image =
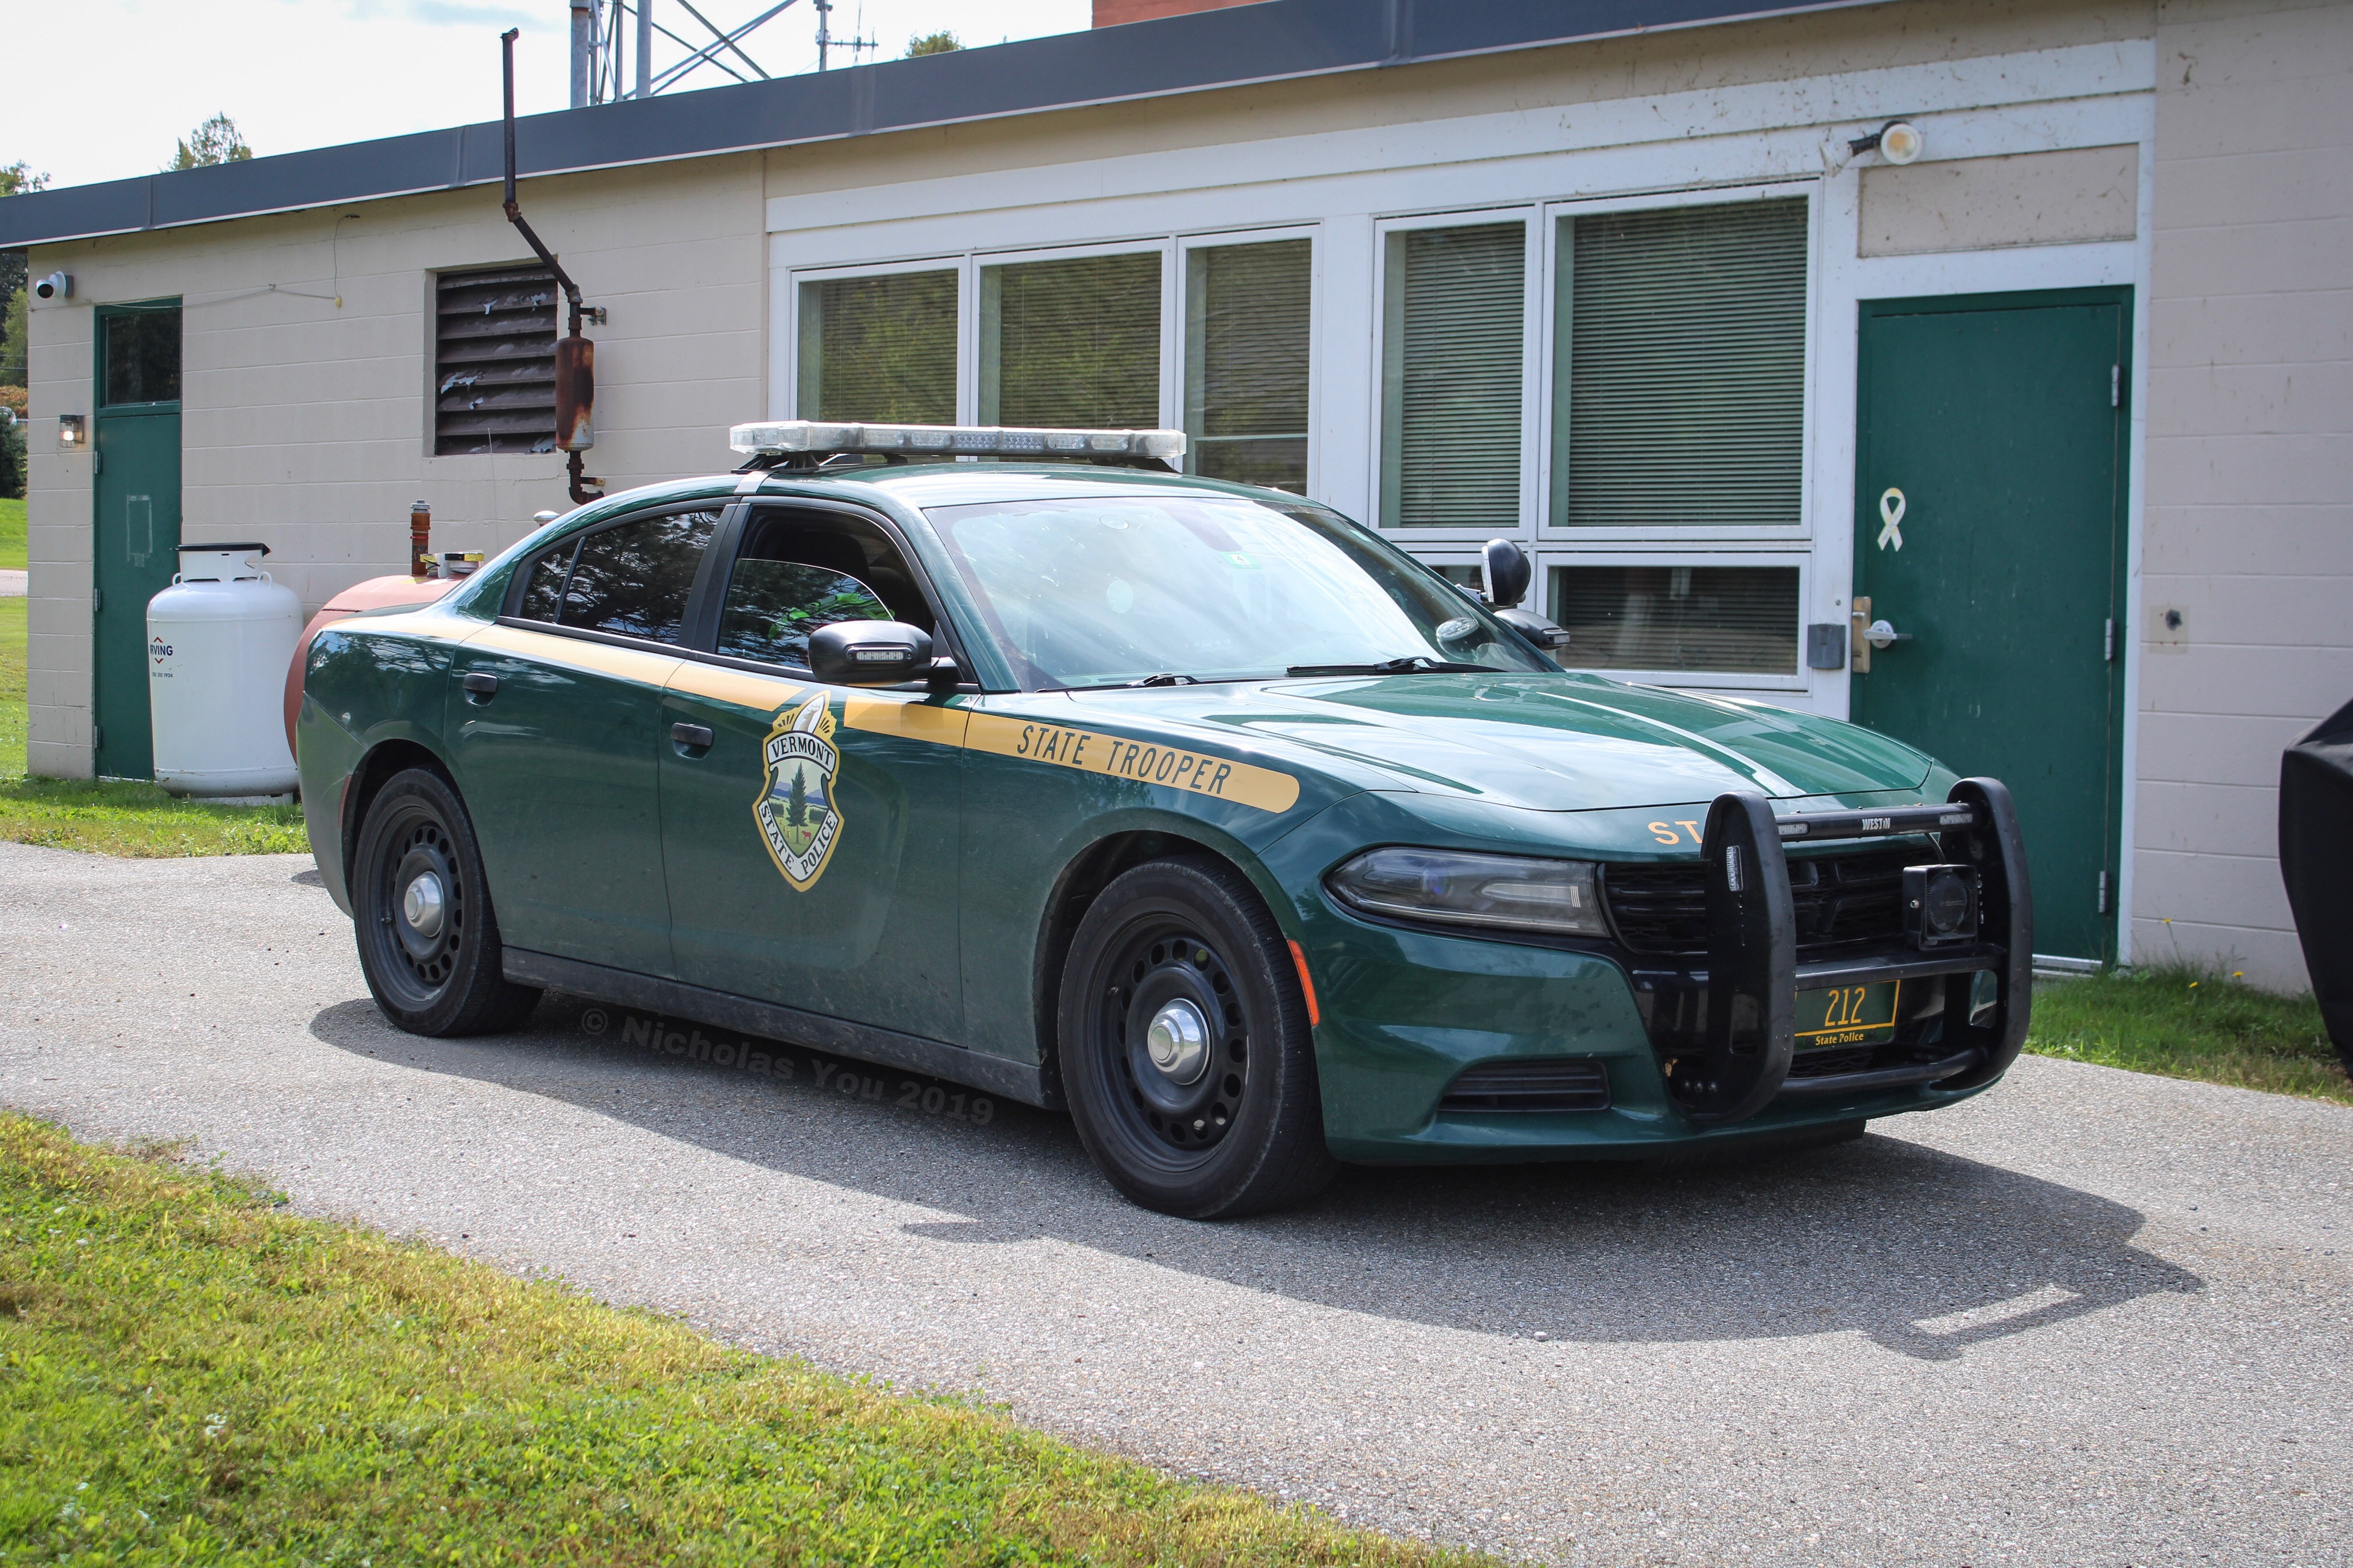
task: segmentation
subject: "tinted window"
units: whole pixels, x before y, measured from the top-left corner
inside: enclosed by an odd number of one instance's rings
[[[551,622],[556,621],[563,601],[564,586],[579,542],[573,540],[538,558],[526,569],[524,587],[515,613],[522,618]]]
[[[664,641],[680,640],[689,597],[704,552],[718,522],[717,511],[698,511],[638,520],[588,534],[582,541],[565,589],[559,622],[565,626]]]
[[[723,655],[806,668],[808,636],[821,626],[845,621],[895,619],[875,591],[859,578],[828,568],[795,562],[744,560],[737,563],[723,608],[717,651]]]
[[[175,309],[100,317],[104,353],[101,399],[106,405],[178,401],[181,395],[181,312]]]

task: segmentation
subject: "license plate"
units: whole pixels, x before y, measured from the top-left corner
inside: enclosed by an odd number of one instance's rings
[[[1800,992],[1796,998],[1795,1048],[1804,1050],[1883,1044],[1893,1042],[1901,982],[1880,983]]]

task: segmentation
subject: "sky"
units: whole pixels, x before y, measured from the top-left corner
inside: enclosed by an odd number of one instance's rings
[[[569,5],[560,0],[11,0],[6,71],[0,80],[0,165],[23,160],[58,186],[135,176],[164,167],[182,137],[217,111],[230,115],[259,156],[498,118],[501,109],[498,34],[512,26],[523,31],[517,43],[518,113],[561,109],[568,102]],[[1085,28],[1092,0],[835,0],[832,32],[878,39],[862,59],[899,58],[912,37],[946,28],[970,47]],[[746,52],[773,77],[816,68],[814,0],[797,0],[744,41]],[[767,9],[776,0],[691,0],[709,21],[731,30]],[[653,21],[685,38],[710,39],[682,0],[651,0]],[[708,66],[670,91],[733,84]],[[687,51],[656,35],[656,72]]]

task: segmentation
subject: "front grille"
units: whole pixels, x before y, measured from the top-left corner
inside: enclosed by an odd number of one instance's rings
[[[1590,1059],[1527,1059],[1491,1063],[1468,1069],[1456,1079],[1440,1103],[1440,1111],[1575,1111],[1608,1110],[1611,1102],[1609,1080],[1603,1064]]]
[[[1841,945],[1902,939],[1901,873],[1905,866],[1934,862],[1935,853],[1924,847],[1788,858],[1799,952],[1802,955]],[[1696,861],[1667,864],[1607,863],[1601,868],[1604,904],[1621,942],[1633,951],[1649,953],[1704,954],[1707,946],[1705,868]]]

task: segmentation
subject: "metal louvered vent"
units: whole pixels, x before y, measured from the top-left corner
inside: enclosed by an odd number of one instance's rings
[[[445,274],[438,278],[435,454],[544,453],[555,451],[554,353],[561,293],[549,268],[536,265]]]
[[[1493,1062],[1466,1069],[1451,1084],[1440,1105],[1440,1111],[1574,1111],[1608,1110],[1612,1102],[1606,1068],[1599,1060],[1574,1058],[1533,1058]]]

